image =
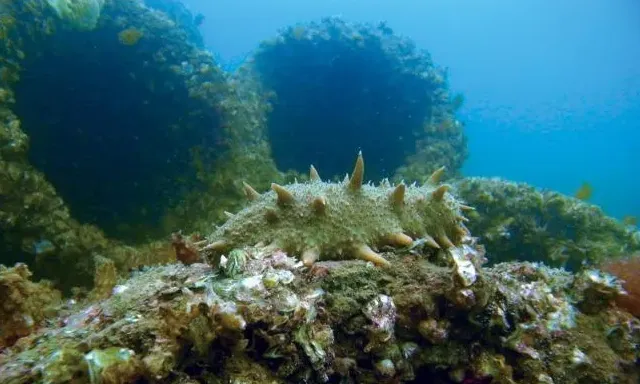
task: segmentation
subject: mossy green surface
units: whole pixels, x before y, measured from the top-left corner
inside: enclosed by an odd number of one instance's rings
[[[496,178],[492,179],[475,177],[462,179],[453,183],[456,195],[477,210],[468,215],[470,220],[467,225],[473,234],[480,237],[480,241],[486,246],[489,261],[493,263],[515,260],[540,261],[552,266],[563,266],[575,270],[585,265],[593,265],[609,259],[620,258],[640,249],[640,232],[608,216],[598,207],[583,201],[551,191],[540,190],[524,183],[516,183]]]
[[[566,342],[557,344],[552,353],[553,357],[549,359],[548,368],[553,374],[563,382],[576,381],[580,383],[591,383],[596,384],[617,383],[618,377],[611,372],[611,367],[616,367],[618,363],[619,353],[614,350],[607,339],[608,330],[605,326],[607,319],[601,315],[587,316],[580,314],[577,317],[577,326],[559,338]],[[567,370],[566,360],[574,362]]]
[[[379,268],[372,268],[361,263],[354,262],[353,264],[345,265],[341,268],[332,270],[327,279],[323,280],[322,287],[327,293],[326,303],[332,318],[338,321],[343,321],[355,315],[360,313],[360,308],[376,296],[385,282],[384,275]]]
[[[94,256],[100,255],[114,260],[120,272],[141,264],[156,264],[171,257],[163,249],[160,259],[156,253],[140,251],[148,241],[166,237],[175,230],[195,231],[209,229],[212,222],[220,222],[226,210],[238,209],[242,204],[240,177],[258,186],[267,186],[267,180],[277,180],[278,174],[270,158],[269,145],[259,133],[264,122],[260,116],[267,106],[260,100],[240,95],[209,53],[192,45],[183,31],[157,11],[150,9],[141,2],[113,0],[27,0],[23,1],[0,1],[0,170],[0,193],[3,203],[0,207],[0,264],[11,265],[17,261],[28,263],[36,278],[48,278],[66,291],[75,286],[90,287],[94,278]],[[106,48],[98,36],[110,36],[117,46],[117,33],[132,25],[144,32],[144,41],[157,43],[156,51],[123,45],[118,55],[132,72],[135,62],[151,66],[143,71],[151,84],[159,78],[158,73],[171,78],[174,86],[184,90],[190,112],[181,114],[179,126],[170,126],[171,132],[181,132],[170,142],[187,137],[198,137],[197,128],[218,129],[224,138],[219,146],[205,145],[190,152],[180,148],[173,152],[160,155],[162,159],[178,157],[191,160],[176,178],[171,176],[171,188],[162,189],[163,202],[149,200],[144,202],[158,207],[162,218],[147,220],[144,207],[133,205],[132,216],[108,227],[99,220],[88,220],[77,213],[84,207],[74,207],[56,182],[28,156],[35,150],[34,141],[41,136],[28,128],[46,126],[41,124],[29,126],[17,107],[21,103],[28,104],[16,89],[23,84],[20,73],[36,73],[27,64],[47,51],[55,51],[71,62],[100,63],[99,57],[91,54]],[[73,21],[62,17],[49,2],[71,11],[81,11],[84,5],[101,5],[98,22],[93,31],[73,27]],[[91,41],[97,47],[80,56],[64,55],[52,42],[60,42],[71,36],[67,45],[71,46],[75,36],[79,42]],[[219,115],[220,121],[216,128],[202,122],[203,116]],[[114,239],[144,245],[140,248],[119,246]],[[156,144],[145,141],[140,145],[158,153]],[[159,137],[165,137],[161,127],[154,125]],[[150,95],[161,91],[149,85]],[[61,125],[46,131],[54,135]],[[89,180],[75,180],[81,184]],[[96,225],[84,225],[89,221]]]

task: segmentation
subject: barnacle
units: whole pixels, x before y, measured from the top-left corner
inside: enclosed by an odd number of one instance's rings
[[[300,255],[306,266],[310,265],[320,258],[329,259],[355,258],[373,262],[378,265],[388,265],[388,261],[376,251],[381,246],[408,247],[418,238],[434,249],[450,249],[460,244],[467,231],[463,224],[466,219],[461,214],[462,207],[448,192],[448,185],[438,183],[444,169],[437,169],[423,186],[400,184],[393,186],[385,180],[378,186],[364,183],[364,160],[360,152],[352,174],[341,183],[322,182],[317,170],[310,166],[310,182],[285,185],[272,184],[271,191],[261,194],[244,182],[244,192],[250,203],[244,210],[229,216],[228,221],[208,237],[208,244],[201,249],[207,253],[220,254],[236,247],[258,244],[271,244],[290,253]]]

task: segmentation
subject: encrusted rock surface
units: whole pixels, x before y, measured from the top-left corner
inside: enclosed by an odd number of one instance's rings
[[[455,117],[455,111],[462,101],[461,97],[452,95],[449,89],[446,71],[434,63],[429,53],[417,47],[411,39],[397,34],[385,23],[371,24],[350,22],[337,17],[329,17],[315,22],[301,23],[285,28],[277,35],[261,43],[234,76],[235,80],[254,97],[262,98],[271,108],[265,111],[265,133],[272,148],[275,162],[282,171],[295,170],[304,175],[308,163],[315,164],[329,181],[342,176],[342,166],[353,151],[360,149],[365,153],[376,153],[382,156],[368,159],[370,176],[377,181],[385,177],[409,180],[421,180],[441,166],[446,166],[451,176],[457,173],[467,154],[466,142],[461,123]]]
[[[640,323],[635,317],[614,307],[611,302],[620,292],[598,273],[583,277],[529,263],[508,263],[485,269],[478,268],[474,282],[466,287],[457,277],[453,262],[446,251],[420,247],[384,253],[390,264],[381,268],[360,260],[318,262],[308,269],[297,259],[277,249],[244,247],[227,254],[218,268],[198,263],[187,266],[175,264],[143,270],[114,288],[112,297],[89,305],[74,314],[59,318],[0,354],[0,383],[48,382],[127,382],[137,378],[179,383],[197,379],[215,383],[287,383],[306,382],[385,383],[414,382],[457,383],[634,383],[639,379],[637,363]],[[469,242],[468,255],[476,262],[482,253]],[[591,299],[602,303],[595,312],[589,309]]]
[[[276,172],[265,143],[252,141],[261,122],[251,112],[264,107],[240,100],[211,55],[194,38],[194,22],[183,8],[172,8],[173,0],[155,0],[153,9],[141,1],[116,0],[0,1],[0,198],[0,263],[11,265],[18,261],[27,263],[37,278],[49,278],[66,291],[75,286],[90,286],[95,272],[95,256],[112,257],[113,239],[137,245],[160,237],[180,228],[191,231],[222,218],[224,209],[235,209],[241,200],[241,188],[232,182],[240,176],[258,186],[263,177],[272,180]]]
[[[0,265],[0,349],[10,346],[19,339],[30,334],[41,326],[47,318],[55,315],[60,304],[61,298],[59,292],[51,287],[49,283],[45,281],[34,283],[30,281],[31,273],[26,265],[20,263],[10,268]]]
[[[496,178],[484,178],[474,177],[453,181],[454,193],[468,204],[474,207],[476,211],[466,213],[470,220],[467,225],[471,231],[487,248],[489,260],[494,263],[513,260],[544,262],[544,264],[576,270],[586,266],[593,266],[608,260],[620,258],[640,249],[640,233],[637,228],[630,227],[612,218],[606,216],[600,208],[586,202],[552,191],[538,189],[524,183],[518,183]]]
[[[99,292],[79,310],[62,313],[0,353],[0,383],[119,383],[140,380],[174,383],[401,383],[591,383],[630,384],[639,381],[640,320],[615,306],[615,300],[625,294],[616,278],[591,268],[576,274],[527,262],[503,263],[484,269],[484,249],[467,232],[440,244],[427,236],[365,253],[361,260],[319,260],[275,235],[273,245],[251,244],[259,234],[272,235],[279,232],[276,227],[254,226],[244,236],[225,238],[223,248],[215,237],[205,241],[175,236],[174,242],[188,264],[172,264],[142,269],[107,292],[108,285],[100,283]],[[359,157],[352,176],[343,183],[321,186],[315,171],[309,184],[274,186],[274,192],[260,196],[248,187],[245,192],[256,200],[234,216],[234,228],[262,216],[265,205],[287,210],[286,203],[299,200],[301,191],[338,187],[342,193],[363,193],[358,198],[377,196],[362,185],[362,161]],[[387,222],[345,221],[353,232],[366,238],[388,233]],[[309,222],[322,219],[313,213],[305,224],[278,227],[299,230],[295,240],[304,243],[317,236]],[[398,199],[391,187],[380,188],[382,197],[356,207],[375,210]],[[455,198],[431,186],[414,188],[451,205],[456,207]],[[216,255],[211,264],[200,263],[191,256],[201,246],[201,260]],[[429,201],[406,209],[424,208],[420,216],[432,211]],[[283,214],[279,219],[297,221],[300,216]],[[447,211],[436,211],[435,217],[445,221]],[[326,205],[312,204],[303,207],[329,208],[330,198]],[[405,193],[403,201],[412,203],[411,193]],[[344,239],[359,240],[354,234]],[[316,196],[308,194],[310,204]]]

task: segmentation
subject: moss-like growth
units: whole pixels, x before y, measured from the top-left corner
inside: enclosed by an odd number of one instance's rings
[[[585,264],[594,265],[608,259],[621,257],[640,249],[640,233],[605,215],[600,208],[580,200],[551,191],[543,191],[523,183],[515,183],[499,179],[467,178],[456,182],[454,186],[457,194],[469,205],[477,210],[469,214],[469,228],[487,248],[489,261],[493,263],[512,260],[542,261],[551,266],[564,266],[571,269],[581,268]]]
[[[30,281],[31,273],[25,264],[16,264],[13,268],[7,268],[1,265],[0,266],[0,350],[13,344],[17,339],[29,335],[42,325],[45,320],[56,314],[57,308],[60,304],[60,293],[52,288],[47,282],[34,283]]]
[[[385,282],[383,280],[384,275],[379,268],[371,268],[360,263],[344,264],[341,268],[336,268],[331,270],[329,278],[323,280],[322,287],[327,293],[327,297],[326,301],[331,317],[338,321],[345,321],[355,315],[359,314],[360,308],[376,296]]]
[[[232,183],[237,176],[259,185],[278,176],[269,154],[269,145],[258,139],[263,121],[253,115],[265,108],[258,99],[243,102],[225,75],[195,37],[192,18],[183,19],[184,9],[162,0],[152,2],[156,10],[139,1],[31,0],[0,3],[0,193],[3,203],[0,209],[0,263],[9,265],[21,260],[30,265],[36,277],[51,277],[66,290],[74,285],[90,286],[94,278],[95,257],[113,258],[119,271],[138,264],[143,257],[147,263],[167,259],[163,252],[156,259],[148,252],[114,244],[113,238],[133,245],[168,236],[173,230],[198,230],[223,217],[223,211],[240,207],[239,185]],[[65,12],[80,16],[90,10],[92,28],[78,28]],[[133,39],[118,40],[121,31],[137,31]],[[100,4],[100,12],[86,5]]]
[[[446,71],[434,64],[429,53],[418,48],[411,39],[396,34],[384,22],[376,25],[350,22],[333,17],[314,22],[297,24],[284,29],[276,36],[263,42],[234,76],[271,107],[266,113],[265,133],[273,149],[273,158],[282,171],[295,170],[304,174],[308,163],[312,163],[322,169],[327,180],[341,177],[342,167],[351,152],[358,149],[381,156],[368,160],[370,176],[374,179],[396,176],[408,180],[422,180],[440,166],[447,166],[451,175],[457,173],[466,155],[466,146],[461,123],[454,117],[454,105],[449,94]]]

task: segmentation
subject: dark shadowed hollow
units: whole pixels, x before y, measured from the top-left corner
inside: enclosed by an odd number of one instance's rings
[[[59,31],[33,47],[24,62],[20,81],[16,88],[16,112],[22,122],[22,127],[30,137],[29,161],[43,172],[69,206],[73,216],[82,222],[97,224],[109,235],[120,238],[139,235],[134,229],[149,231],[158,229],[160,219],[167,208],[178,203],[183,192],[198,187],[191,156],[195,147],[213,148],[216,143],[220,118],[212,108],[202,108],[197,100],[189,97],[183,80],[165,66],[154,64],[153,53],[157,51],[159,42],[144,38],[134,45],[126,45],[119,41],[117,29],[103,28],[97,31],[77,33]],[[191,112],[202,110],[210,112],[195,114]]]
[[[408,67],[403,59],[407,52],[398,52],[385,46],[385,38],[377,31],[353,37],[341,30],[329,28],[327,36],[293,26],[274,42],[263,43],[254,57],[253,65],[264,87],[274,93],[273,108],[268,117],[268,134],[278,168],[284,170],[293,169],[306,173],[310,164],[314,164],[324,178],[340,176],[351,171],[355,154],[362,149],[366,162],[366,178],[372,180],[390,177],[416,149],[416,137],[421,134],[426,120],[430,119],[432,94],[435,87],[428,79],[416,75],[416,68]],[[414,62],[421,63],[422,57],[416,55]],[[412,55],[411,47],[403,47]],[[403,50],[394,44],[388,44],[396,49]]]

